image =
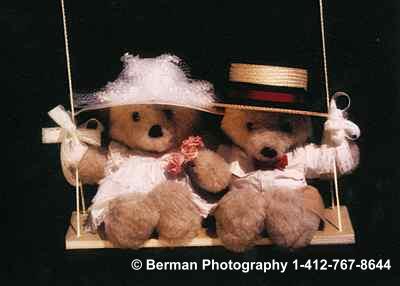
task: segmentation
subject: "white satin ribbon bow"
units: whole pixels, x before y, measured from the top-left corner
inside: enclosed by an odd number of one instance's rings
[[[61,143],[60,157],[63,173],[66,179],[71,185],[75,185],[75,169],[78,167],[79,163],[88,149],[88,145],[87,144],[95,146],[101,146],[101,132],[103,131],[103,127],[101,123],[95,119],[91,119],[86,122],[77,128],[70,114],[65,110],[63,106],[59,105],[48,112],[49,116],[61,127],[45,128],[42,129],[42,143]],[[94,121],[98,124],[96,129],[87,129],[86,126],[90,121]]]
[[[349,95],[343,92],[336,92],[331,101],[327,120],[324,125],[324,143],[333,146],[339,146],[347,139],[351,140],[355,140],[359,138],[360,134],[360,129],[356,124],[349,120],[345,118],[345,112],[350,106],[350,99]],[[338,109],[336,103],[336,99],[341,96],[347,97],[348,105],[343,109]]]

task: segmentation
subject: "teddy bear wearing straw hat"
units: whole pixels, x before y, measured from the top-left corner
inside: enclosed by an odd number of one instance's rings
[[[229,190],[219,202],[214,212],[219,237],[228,249],[239,252],[244,251],[252,247],[265,230],[275,244],[289,248],[297,248],[307,246],[317,230],[324,215],[324,204],[317,189],[307,184],[306,179],[331,177],[335,166],[339,174],[347,174],[355,169],[359,161],[358,147],[352,140],[356,139],[360,132],[357,125],[344,118],[344,112],[336,107],[335,98],[331,101],[328,119],[325,124],[324,135],[321,146],[307,142],[311,134],[311,124],[308,116],[271,111],[270,107],[298,110],[305,107],[308,77],[307,69],[243,63],[233,63],[230,67],[230,87],[223,103],[217,105],[226,109],[221,127],[232,141],[232,145],[224,145],[219,148],[219,152],[229,164],[233,175]]]
[[[200,119],[200,111],[215,112],[212,106],[214,99],[213,89],[211,83],[190,79],[178,56],[164,55],[154,58],[141,58],[127,54],[122,57],[124,69],[116,80],[110,83],[101,91],[91,94],[78,96],[76,102],[81,111],[100,109],[107,109],[109,113],[109,134],[111,142],[106,150],[91,146],[80,161],[78,167],[81,180],[87,184],[99,184],[98,190],[89,209],[89,219],[86,225],[94,232],[101,226],[108,240],[118,247],[127,248],[139,248],[156,230],[160,239],[169,243],[185,242],[195,237],[201,226],[202,217],[206,217],[214,204],[199,189],[214,193],[226,188],[230,181],[231,174],[227,163],[216,153],[207,149],[201,137],[196,135],[194,130]],[[68,175],[73,176],[73,169]]]

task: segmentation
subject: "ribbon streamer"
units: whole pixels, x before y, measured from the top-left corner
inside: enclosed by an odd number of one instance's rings
[[[346,110],[350,107],[350,96],[343,92],[336,92],[332,97],[329,107],[328,118],[324,125],[325,132],[324,133],[323,143],[333,146],[338,146],[342,144],[347,139],[351,140],[355,140],[359,138],[361,132],[359,128],[356,124],[345,118],[345,114]],[[342,232],[342,221],[340,209],[340,205],[339,190],[337,169],[335,157],[332,161],[332,166],[334,177],[334,187],[335,191],[336,203],[338,226],[338,230]],[[336,100],[341,96],[345,96],[348,101],[348,105],[343,109],[337,108]],[[332,202],[332,207],[334,207],[333,191],[331,188]]]
[[[330,105],[328,116],[328,120],[325,122],[324,127],[325,132],[327,133],[324,139],[324,143],[333,146],[338,146],[342,144],[346,139],[353,140],[357,140],[360,136],[360,129],[356,124],[349,120],[345,118],[345,112],[350,106],[350,99],[349,95],[343,92],[338,92],[333,95],[331,100]],[[348,105],[343,109],[339,109],[337,106],[336,101],[339,96],[343,96],[347,97]]]
[[[45,128],[42,129],[42,142],[46,144],[55,143],[61,143],[60,157],[63,173],[69,184],[74,185],[76,184],[75,179],[75,169],[78,167],[79,163],[88,149],[88,144],[94,146],[101,146],[101,133],[104,129],[101,123],[95,119],[91,119],[86,122],[77,128],[69,112],[66,111],[63,106],[59,105],[48,112],[49,116],[61,127]],[[96,129],[88,129],[87,124],[92,121],[94,121],[98,124]]]

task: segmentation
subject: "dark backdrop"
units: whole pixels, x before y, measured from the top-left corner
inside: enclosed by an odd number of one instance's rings
[[[397,181],[399,176],[398,159],[399,134],[398,119],[399,103],[397,79],[399,75],[398,6],[394,1],[355,1],[337,0],[327,2],[326,11],[329,73],[332,90],[345,90],[352,95],[351,117],[361,126],[363,134],[359,142],[361,150],[361,165],[354,174],[340,181],[343,187],[342,200],[349,208],[356,232],[357,243],[353,246],[311,247],[296,253],[287,253],[273,247],[260,247],[243,255],[234,255],[219,247],[127,251],[113,250],[65,252],[64,247],[64,236],[74,200],[74,194],[62,177],[58,160],[58,145],[41,145],[41,128],[54,125],[45,113],[57,104],[68,105],[64,47],[59,1],[30,1],[16,2],[1,9],[0,22],[5,31],[2,35],[2,93],[4,120],[5,170],[1,195],[3,219],[1,236],[7,239],[2,245],[5,265],[2,269],[4,282],[23,282],[43,285],[90,285],[140,285],[150,283],[262,284],[286,284],[349,283],[349,278],[358,277],[358,283],[399,285],[399,217],[398,213],[400,198]],[[323,95],[318,10],[317,1],[184,1],[65,1],[69,22],[74,86],[78,91],[98,88],[116,77],[121,68],[119,58],[125,52],[156,55],[162,52],[172,52],[184,58],[192,67],[194,76],[210,80],[215,83],[218,91],[223,87],[227,61],[233,58],[246,59],[306,66],[312,71],[312,87],[315,109],[323,109],[323,102],[317,100]],[[283,261],[298,258],[327,258],[334,257],[392,259],[392,271],[360,271],[328,273],[303,272],[280,275],[273,273],[201,272],[191,273],[132,272],[129,263],[134,258],[154,258],[167,261],[198,261],[205,258],[264,261],[274,258]]]

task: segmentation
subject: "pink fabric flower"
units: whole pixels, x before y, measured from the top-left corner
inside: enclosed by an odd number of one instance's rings
[[[172,153],[166,166],[166,171],[171,175],[175,176],[179,175],[182,171],[182,165],[184,164],[185,160],[185,158],[183,154],[179,153]]]
[[[187,139],[183,141],[180,148],[180,152],[172,153],[168,160],[168,163],[165,168],[167,172],[171,175],[176,176],[182,172],[184,164],[195,159],[197,157],[199,149],[204,147],[204,144],[200,136],[192,136]]]
[[[184,140],[182,144],[180,149],[182,154],[184,155],[186,161],[190,161],[196,158],[198,154],[199,149],[204,147],[203,139],[199,136],[192,136],[185,140]]]

